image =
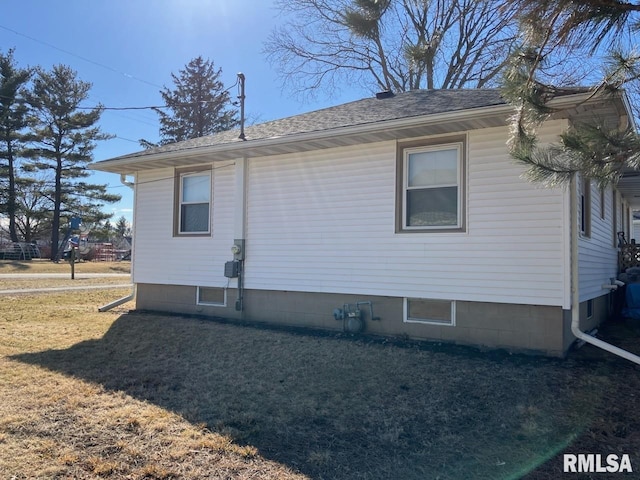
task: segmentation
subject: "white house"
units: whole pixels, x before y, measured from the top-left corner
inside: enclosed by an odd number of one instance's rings
[[[630,232],[638,189],[633,178],[623,179],[617,188],[600,191],[595,184],[577,179],[571,187],[548,189],[522,179],[523,168],[507,154],[508,120],[513,111],[496,90],[426,90],[381,96],[248,127],[242,141],[236,131],[181,142],[95,163],[93,168],[134,177],[135,195],[133,269],[138,309],[204,315],[318,328],[347,330],[563,355],[575,339],[569,326],[572,308],[581,310],[581,329],[589,329],[609,315],[611,278],[617,275],[617,231]],[[559,97],[552,103],[562,111],[538,130],[540,142],[552,142],[574,121],[598,116],[625,128],[630,118],[624,97],[601,99],[584,94]],[[579,289],[572,298],[572,283]]]

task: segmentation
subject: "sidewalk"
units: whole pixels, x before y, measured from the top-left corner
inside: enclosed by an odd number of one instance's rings
[[[124,288],[132,288],[134,284],[110,284],[108,285],[99,285],[77,286],[53,287],[42,288],[26,289],[22,289],[0,290],[0,295],[9,294],[39,293],[54,292],[81,290],[92,290]]]
[[[70,278],[72,274],[68,273],[16,273],[4,274],[0,273],[0,280],[5,279],[22,279],[49,278]],[[130,273],[75,273],[75,277],[78,279],[97,278],[130,277]]]

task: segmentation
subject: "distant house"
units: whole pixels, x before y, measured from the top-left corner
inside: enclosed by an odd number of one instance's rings
[[[133,270],[138,309],[207,315],[291,325],[355,331],[563,355],[574,340],[569,327],[573,262],[577,262],[581,325],[585,331],[608,317],[611,292],[606,286],[617,273],[617,231],[630,232],[638,190],[633,178],[623,179],[617,188],[600,191],[595,184],[580,179],[570,188],[547,189],[522,179],[523,168],[507,154],[508,118],[513,112],[497,90],[424,90],[370,98],[246,128],[245,142],[234,131],[177,143],[95,163],[93,168],[135,177],[135,206]],[[563,111],[538,129],[540,142],[553,142],[575,119],[604,118],[623,127],[630,117],[624,97],[604,100],[580,94],[557,98],[552,102]],[[572,231],[577,237],[577,252],[572,252]]]

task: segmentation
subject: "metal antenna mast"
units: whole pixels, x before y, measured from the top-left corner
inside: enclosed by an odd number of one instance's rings
[[[246,140],[244,131],[245,115],[244,111],[245,101],[245,77],[243,73],[237,73],[240,89],[240,93],[239,97],[240,103],[240,134],[238,138],[242,140]]]

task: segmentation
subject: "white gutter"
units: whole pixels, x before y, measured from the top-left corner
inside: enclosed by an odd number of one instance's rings
[[[580,330],[580,310],[579,291],[578,284],[579,280],[578,249],[578,211],[577,188],[576,174],[574,173],[570,182],[570,226],[571,248],[571,257],[570,261],[571,267],[571,331],[575,337],[579,339],[637,364],[640,364],[640,356],[634,354],[585,333]]]

